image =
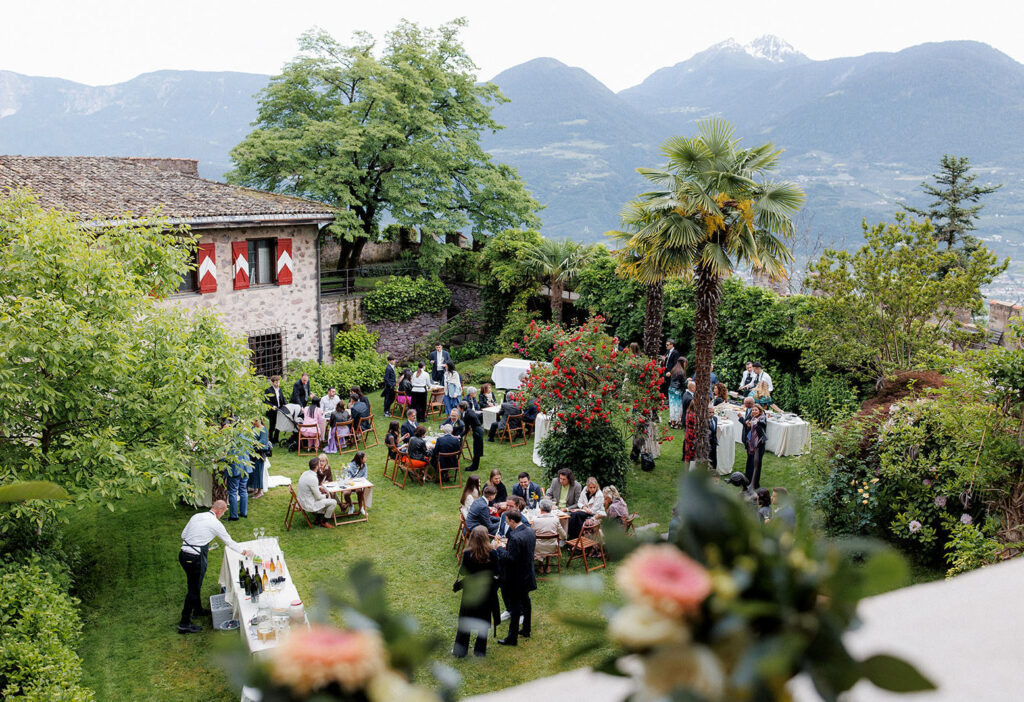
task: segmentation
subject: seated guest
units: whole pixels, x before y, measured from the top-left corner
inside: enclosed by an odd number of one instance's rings
[[[412,391],[412,381],[411,383],[412,372],[411,368],[406,368],[403,372],[400,380],[397,385],[397,395],[396,400],[401,407],[406,408],[410,407],[412,399],[411,395]]]
[[[490,383],[485,382],[481,386],[478,403],[481,409],[497,406],[499,405]]]
[[[535,509],[543,494],[542,490],[539,485],[533,482],[527,472],[521,472],[518,477],[518,482],[513,488],[513,495],[523,498],[528,509]]]
[[[403,443],[408,443],[418,427],[417,416],[417,411],[413,409],[409,409],[406,414],[407,419],[402,425],[400,435],[400,441]]]
[[[520,427],[522,411],[516,401],[516,395],[511,392],[507,394],[505,402],[502,403],[497,416],[497,421],[490,427],[488,438],[489,442],[494,442],[496,434],[504,430],[507,424],[511,421],[510,428],[515,429]]]
[[[509,509],[515,509],[521,512],[525,507],[525,500],[516,496],[512,496],[507,502]],[[508,538],[509,527],[503,515],[499,518],[499,526],[497,531],[497,535],[503,538]],[[522,523],[531,527],[529,520],[523,514],[522,519]]]
[[[339,399],[335,409],[331,414],[329,419],[328,440],[326,451],[328,453],[335,453],[347,447],[352,439],[352,433],[349,426],[336,426],[339,424],[346,424],[352,417],[346,408],[345,402]]]
[[[493,499],[496,492],[493,485],[488,484],[483,487],[482,495],[472,502],[465,519],[467,530],[471,531],[477,526],[483,526],[487,528],[489,534],[494,535],[498,529],[499,523],[498,518],[492,516],[489,507],[489,500]]]
[[[617,521],[624,527],[629,518],[629,512],[626,504],[615,486],[610,485],[605,487],[603,491],[605,510],[607,516]]]
[[[352,400],[349,409],[353,423],[353,427],[359,432],[366,430],[369,426],[369,421],[364,419],[372,414],[368,398],[362,394],[360,388],[353,387],[350,395]]]
[[[583,488],[575,479],[573,472],[567,468],[559,469],[558,474],[546,492],[546,496],[551,499],[555,506],[562,511],[566,511],[578,503]]]
[[[524,414],[523,421],[530,423],[534,423],[536,421],[536,417],[539,413],[539,408],[536,401],[530,401],[525,403],[523,414]]]
[[[777,412],[782,412],[774,403],[771,396],[771,391],[766,381],[760,381],[751,393],[750,397],[752,397],[755,404],[765,410],[770,408]]]
[[[772,515],[772,519],[778,518],[787,524],[789,528],[795,528],[796,524],[796,513],[786,488],[782,487],[773,487],[771,501],[773,508]]]
[[[421,425],[416,427],[408,445],[407,454],[411,467],[416,468],[421,468],[427,465],[430,456],[425,438],[427,428]]]
[[[398,447],[400,443],[400,429],[398,420],[392,420],[389,425],[384,441],[387,448],[389,458],[394,461],[398,456]]]
[[[368,476],[368,472],[366,460],[366,455],[364,451],[358,451],[354,456],[344,472],[343,479],[366,479]],[[354,514],[356,509],[351,500],[352,491],[348,490],[343,490],[342,494],[348,514]],[[359,510],[361,514],[366,515],[366,510],[363,501],[363,493],[358,491],[357,496],[359,504]]]
[[[473,386],[465,386],[465,396],[464,401],[468,403],[476,412],[479,412],[482,408],[480,404],[478,395],[479,393],[478,389]]]
[[[309,460],[309,470],[305,471],[299,478],[296,491],[296,499],[304,511],[313,518],[316,523],[325,528],[332,528],[333,524],[327,520],[332,517],[337,506],[337,501],[329,497],[326,491],[319,485],[317,473],[320,464],[319,459],[314,457]]]
[[[299,431],[300,437],[309,438],[314,437],[319,438],[324,436],[326,424],[325,420],[319,407],[319,398],[315,397],[311,397],[301,416],[301,425],[316,425],[316,428],[300,426]]]
[[[585,489],[582,492],[577,503],[570,513],[569,523],[567,531],[570,539],[574,539],[578,537],[584,526],[589,527],[597,525],[600,519],[606,516],[604,505],[604,497],[595,477],[588,477]]]
[[[322,413],[325,417],[329,417],[334,411],[341,399],[337,392],[335,387],[330,387],[327,394],[320,401],[320,408]]]
[[[492,507],[505,503],[507,499],[508,494],[506,486],[503,484],[501,472],[497,469],[493,469],[490,473],[488,482],[495,487],[496,493],[495,497],[491,502]]]
[[[433,450],[430,455],[430,459],[432,464],[437,467],[440,475],[441,471],[454,470],[458,467],[459,455],[451,456],[441,456],[441,454],[459,454],[461,451],[461,440],[452,434],[452,425],[441,425],[441,435],[437,440]]]
[[[334,478],[333,473],[329,465],[329,461],[328,457],[324,452],[318,455],[318,465],[317,472],[318,484],[322,485],[325,482],[333,482]]]
[[[531,525],[537,536],[537,541],[535,549],[535,559],[539,560],[557,556],[560,542],[568,538],[560,519],[552,513],[554,505],[550,499],[544,498],[539,501],[540,514],[534,519]],[[550,573],[550,565],[543,565],[541,572]]]
[[[453,435],[461,439],[465,433],[466,429],[465,425],[461,418],[461,411],[457,408],[453,408],[450,412],[447,419],[441,424],[441,427],[447,426],[451,426]]]
[[[721,404],[729,401],[729,395],[727,387],[724,383],[719,382],[714,387],[713,402],[713,406],[717,406]]]
[[[480,497],[481,493],[481,486],[479,477],[474,474],[470,474],[467,478],[463,492],[460,498],[460,508],[465,518],[473,501]]]

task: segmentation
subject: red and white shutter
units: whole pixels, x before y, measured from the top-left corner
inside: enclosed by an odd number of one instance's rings
[[[250,284],[248,254],[248,242],[244,241],[237,242],[232,242],[232,258],[234,289],[238,290],[248,288]]]
[[[277,285],[287,285],[292,283],[293,271],[292,248],[292,239],[278,239],[276,251],[277,281]]]
[[[209,293],[216,292],[217,288],[217,284],[215,258],[215,243],[199,243],[197,246],[197,261],[198,265],[197,272],[200,293]]]

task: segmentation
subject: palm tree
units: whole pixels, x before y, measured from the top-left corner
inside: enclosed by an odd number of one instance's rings
[[[527,248],[523,251],[525,264],[549,286],[551,298],[552,319],[555,323],[562,324],[563,292],[567,286],[573,283],[592,254],[592,249],[577,242],[565,239],[557,240],[543,239],[538,243]]]
[[[699,122],[697,137],[672,137],[663,144],[662,153],[669,159],[665,170],[637,169],[657,188],[639,197],[631,207],[638,213],[632,236],[627,239],[620,256],[627,274],[648,285],[671,275],[692,275],[696,289],[694,378],[698,386],[693,403],[697,421],[696,461],[707,463],[709,451],[707,406],[714,344],[718,325],[717,310],[721,295],[720,281],[742,265],[771,279],[785,277],[784,264],[793,259],[785,241],[793,236],[793,216],[804,202],[804,192],[793,183],[766,181],[765,174],[776,169],[780,152],[770,143],[748,149],[741,148],[731,125],[720,118]]]

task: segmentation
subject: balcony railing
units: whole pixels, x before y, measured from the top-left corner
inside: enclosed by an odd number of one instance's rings
[[[366,292],[373,290],[377,282],[392,276],[403,276],[418,277],[423,274],[417,267],[396,263],[386,263],[382,264],[370,264],[355,268],[335,270],[321,270],[321,295],[352,294]]]

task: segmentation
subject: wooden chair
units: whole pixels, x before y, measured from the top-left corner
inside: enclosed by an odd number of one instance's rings
[[[403,490],[411,473],[413,478],[422,486],[424,481],[424,475],[421,468],[413,467],[410,462],[407,455],[400,453],[399,458],[398,468],[404,472],[403,482],[399,485],[396,477],[395,484]]]
[[[467,430],[462,437],[461,452],[461,456],[472,461],[473,457],[472,451],[469,444],[469,437],[471,432]]]
[[[567,569],[575,559],[582,558],[585,571],[587,573],[607,566],[604,549],[597,533],[599,526],[585,527],[577,538],[566,541],[566,545],[569,549],[569,557],[566,563]],[[600,555],[601,561],[600,565],[596,564],[594,552]],[[592,552],[588,562],[588,551]]]
[[[461,477],[462,475],[460,458],[461,454],[461,447],[460,450],[455,452],[438,454],[438,477],[440,489],[446,489],[457,488],[461,486]],[[453,470],[456,474],[453,482],[446,486],[444,477],[446,472],[450,474]],[[454,459],[454,466],[450,465],[446,465],[446,459]]]
[[[290,531],[293,519],[296,512],[301,512],[307,524],[311,528],[315,528],[308,515],[298,502],[296,494],[293,487],[289,486],[291,496],[289,504],[286,511],[285,522],[286,531]]]
[[[536,420],[532,421],[525,421],[525,419],[522,423],[524,437],[531,436],[535,435],[535,426]]]
[[[523,419],[523,412],[518,414],[507,417],[504,427],[497,432],[497,439],[499,443],[507,439],[509,443],[510,447],[523,446],[527,445]],[[516,443],[515,438],[516,434],[520,435],[522,439],[521,443]],[[513,422],[517,425],[513,427]]]
[[[358,438],[352,419],[344,422],[338,422],[335,427],[335,437],[339,455],[358,451]],[[342,435],[339,430],[344,427],[348,429],[348,435]]]
[[[445,416],[444,404],[443,403],[444,389],[436,389],[431,391],[431,395],[428,406],[427,414],[429,419],[430,418]]]
[[[465,521],[465,517],[460,508],[459,513],[460,524],[453,544],[453,550],[456,552],[458,561],[461,563],[462,555],[466,541],[467,541],[469,536]]]
[[[399,459],[401,455],[396,450],[396,454],[394,458],[392,458],[391,453],[386,445],[384,469],[383,473],[385,478],[389,479],[394,483],[396,482],[398,469]],[[389,463],[391,466],[391,474],[388,473]]]
[[[319,433],[320,429],[318,423],[304,423],[299,425],[297,455],[301,456],[308,455],[316,455],[319,453],[321,438]],[[304,435],[302,430],[311,430],[313,434]],[[311,448],[311,452],[303,452],[304,444],[307,449]]]
[[[548,567],[552,558],[556,559],[558,574],[561,574],[562,560],[561,548],[559,545],[559,536],[557,532],[551,533],[545,532],[536,534],[537,543],[553,543],[557,551],[556,555],[535,556],[535,561],[542,562],[544,566]],[[544,578],[538,576],[538,579],[546,579]]]
[[[625,519],[623,523],[624,531],[626,535],[631,535],[635,536],[635,532],[634,523],[635,519],[639,516],[639,513],[634,512],[629,515],[627,519]]]
[[[362,440],[364,450],[370,448],[375,447],[379,445],[379,440],[374,420],[374,416],[372,414],[363,418],[360,423],[365,427],[361,429],[358,434],[358,439]],[[374,435],[374,444],[368,444],[366,436],[371,433]]]

